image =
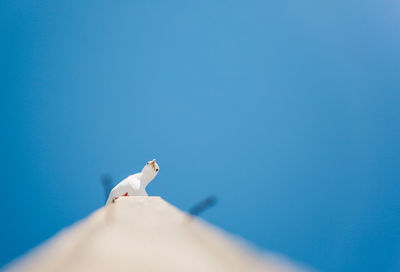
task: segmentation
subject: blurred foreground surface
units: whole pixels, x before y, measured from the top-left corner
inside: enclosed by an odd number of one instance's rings
[[[200,220],[191,217],[172,206],[159,197],[124,197],[117,200],[115,204],[101,208],[87,218],[58,234],[49,241],[6,267],[5,271],[158,271],[301,271],[295,266],[275,257],[257,253],[224,232],[215,228]]]

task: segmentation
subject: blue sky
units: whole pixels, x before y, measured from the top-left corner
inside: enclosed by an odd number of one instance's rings
[[[0,266],[42,242],[61,229],[86,216],[104,204],[104,195],[99,176],[108,172],[116,182],[141,169],[146,161],[156,157],[160,166],[160,173],[147,189],[151,195],[158,195],[185,211],[211,193],[219,198],[218,205],[201,215],[204,219],[244,238],[264,249],[277,252],[322,271],[400,271],[400,265],[400,128],[400,4],[395,1],[265,1],[12,1],[0,2],[1,158],[2,218],[0,228]]]

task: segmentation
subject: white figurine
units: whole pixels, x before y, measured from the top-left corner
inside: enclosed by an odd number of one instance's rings
[[[142,170],[142,172],[131,175],[122,181],[112,189],[109,195],[106,205],[113,203],[117,199],[122,196],[146,196],[148,195],[145,189],[148,184],[155,178],[159,171],[159,167],[154,158],[152,161],[147,162],[147,163]]]

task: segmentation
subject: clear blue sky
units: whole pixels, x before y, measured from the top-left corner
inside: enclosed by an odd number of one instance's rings
[[[4,0],[0,2],[1,184],[0,266],[4,264],[102,206],[105,200],[99,176],[110,173],[116,182],[141,169],[146,161],[156,157],[160,166],[160,173],[148,189],[150,195],[158,195],[184,210],[210,194],[218,195],[219,204],[201,216],[208,221],[249,240],[263,249],[275,251],[323,271],[400,271],[400,5],[398,1],[341,0],[337,1],[164,1],[18,1]]]

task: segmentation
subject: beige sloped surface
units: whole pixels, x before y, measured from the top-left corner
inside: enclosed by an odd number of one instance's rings
[[[249,249],[237,239],[214,227],[200,220],[192,218],[158,197],[124,197],[119,199],[112,205],[101,208],[85,219],[77,223],[58,234],[49,241],[6,267],[6,271],[38,271],[42,272],[51,271],[153,271],[255,271],[301,271],[287,263],[265,254],[261,255]]]

